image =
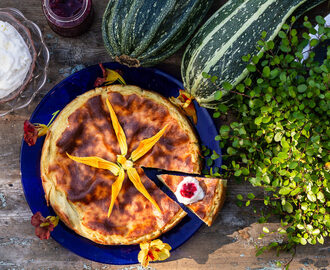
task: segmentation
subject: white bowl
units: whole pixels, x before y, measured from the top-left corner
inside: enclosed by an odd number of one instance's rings
[[[25,18],[23,14],[18,10],[14,8],[0,8],[0,20],[7,22],[13,26],[21,35],[28,47],[32,58],[30,69],[24,81],[21,86],[7,96],[0,99],[0,116],[5,115],[17,109],[23,108],[29,105],[37,93],[46,82],[49,59],[49,51],[43,39],[42,33],[37,25],[31,21]]]

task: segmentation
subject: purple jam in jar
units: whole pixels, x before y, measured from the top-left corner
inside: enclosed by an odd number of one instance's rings
[[[51,9],[57,16],[64,17],[71,17],[77,14],[82,8],[83,4],[83,0],[50,0],[49,3],[49,5]]]
[[[92,22],[93,17],[92,0],[42,0],[42,5],[43,11],[48,23],[52,30],[62,36],[71,37],[79,35],[86,31],[88,29]]]

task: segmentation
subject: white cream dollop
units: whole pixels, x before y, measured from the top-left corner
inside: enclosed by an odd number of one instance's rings
[[[7,96],[22,85],[29,70],[32,62],[32,58],[29,50],[27,45],[17,30],[10,24],[8,22],[0,21],[0,99]]]
[[[196,178],[189,176],[188,177],[184,177],[177,187],[175,194],[179,202],[184,204],[186,205],[191,204],[203,199],[205,195],[203,190],[199,184],[198,180]],[[196,187],[197,190],[195,191],[194,195],[190,198],[185,197],[181,195],[180,191],[183,187],[184,184],[188,184],[189,183],[193,183]]]

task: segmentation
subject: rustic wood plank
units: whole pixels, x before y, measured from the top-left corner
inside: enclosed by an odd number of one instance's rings
[[[80,257],[65,249],[53,240],[41,241],[34,234],[34,229],[30,224],[31,212],[25,200],[20,179],[20,160],[19,155],[23,132],[23,123],[31,114],[44,95],[55,85],[78,68],[102,62],[111,61],[104,48],[102,38],[100,33],[101,17],[107,1],[94,0],[95,16],[94,22],[90,30],[85,34],[76,38],[62,38],[51,31],[42,14],[40,0],[0,0],[0,7],[17,7],[30,19],[34,21],[40,26],[51,53],[51,59],[48,79],[46,84],[29,107],[6,116],[0,119],[0,269],[101,269],[142,269],[137,266],[111,266],[90,261]],[[206,269],[210,270],[217,269],[277,269],[275,261],[287,262],[292,256],[287,253],[283,253],[277,258],[274,252],[268,252],[260,257],[255,257],[255,245],[268,243],[271,239],[281,242],[282,238],[276,235],[258,241],[258,237],[263,225],[257,223],[258,215],[252,212],[253,206],[259,211],[264,208],[263,202],[255,202],[250,207],[241,209],[235,205],[236,193],[246,194],[252,192],[262,197],[263,190],[253,188],[249,183],[237,183],[230,180],[228,188],[228,196],[223,209],[212,227],[203,226],[189,241],[172,253],[171,257],[166,262],[151,264],[151,268],[160,270],[171,269]],[[297,253],[291,265],[291,269],[329,269],[329,256],[330,250],[329,241],[324,246],[302,246],[297,248]],[[180,60],[183,53],[183,49],[157,66],[176,77],[180,78]],[[208,16],[226,1],[216,1]],[[274,219],[267,227],[276,228],[278,220]],[[323,15],[327,9],[326,4],[322,6]],[[315,14],[320,10],[314,11],[310,14]]]

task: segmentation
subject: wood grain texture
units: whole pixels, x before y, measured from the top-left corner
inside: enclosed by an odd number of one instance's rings
[[[19,9],[30,19],[38,24],[44,34],[46,42],[51,52],[51,58],[49,76],[46,84],[29,107],[0,118],[0,269],[88,269],[142,269],[137,266],[111,266],[90,261],[80,257],[65,249],[53,240],[41,241],[34,234],[34,229],[30,224],[31,212],[25,200],[20,179],[20,159],[19,154],[23,131],[23,121],[28,119],[36,106],[42,98],[52,87],[74,71],[81,67],[111,60],[104,49],[101,34],[101,17],[106,4],[106,0],[94,0],[95,17],[91,29],[85,34],[76,38],[63,38],[57,35],[50,30],[42,13],[40,0],[0,0],[0,7],[15,7]],[[259,257],[255,257],[255,245],[271,241],[268,237],[258,241],[258,236],[262,229],[263,225],[257,223],[258,216],[253,213],[252,206],[239,208],[234,204],[237,193],[244,194],[254,192],[257,197],[261,198],[264,191],[253,188],[247,183],[238,183],[229,180],[227,199],[223,209],[212,227],[203,226],[188,242],[173,252],[170,258],[166,262],[150,264],[152,268],[161,270],[170,269],[194,269],[198,270],[207,269],[258,269],[262,270],[277,269],[275,261],[287,262],[292,256],[288,253],[283,253],[278,257],[271,251]],[[329,269],[329,261],[330,248],[329,241],[322,246],[302,246],[298,248],[290,269]],[[175,76],[180,78],[180,61],[183,53],[183,49],[162,63],[158,67]],[[327,14],[327,3],[321,7],[309,14],[315,14],[319,12]],[[226,1],[222,0],[214,4],[209,15]],[[259,210],[264,208],[262,201],[258,201],[252,205]],[[279,220],[273,219],[272,223],[266,225],[270,228],[275,228]],[[272,239],[283,241],[281,237],[274,235]]]

